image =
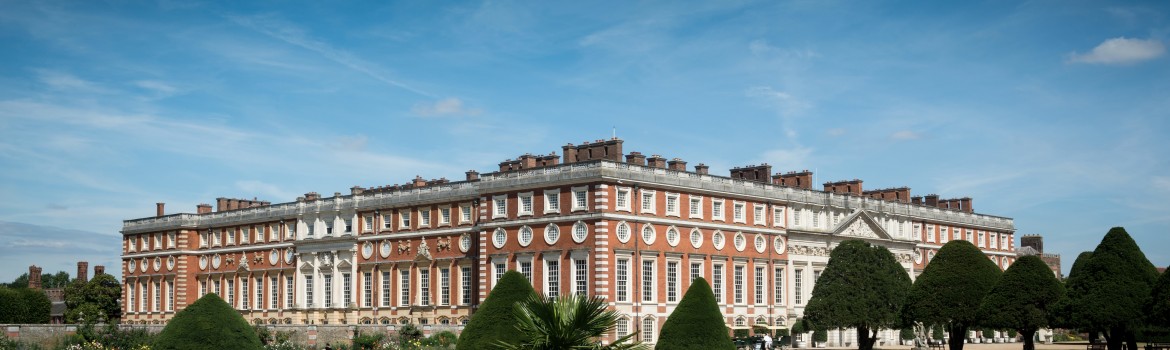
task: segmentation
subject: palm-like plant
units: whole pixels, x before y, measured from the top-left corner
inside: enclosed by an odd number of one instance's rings
[[[649,349],[645,345],[635,341],[637,332],[622,337],[609,344],[603,345],[598,338],[615,328],[619,316],[615,311],[607,309],[607,303],[603,297],[588,297],[583,295],[561,296],[546,299],[534,294],[532,297],[515,305],[514,316],[517,320],[516,328],[523,335],[520,344],[496,343],[496,348],[504,350],[548,350],[571,349],[606,350],[638,350]]]

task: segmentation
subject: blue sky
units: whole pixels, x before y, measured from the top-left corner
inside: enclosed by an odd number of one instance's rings
[[[465,170],[491,171],[499,161],[525,153],[559,152],[561,145],[619,135],[627,150],[705,163],[718,175],[731,167],[768,162],[778,171],[815,169],[818,182],[860,178],[868,189],[909,185],[916,195],[973,196],[975,211],[1014,218],[1019,234],[1044,234],[1048,251],[1064,254],[1066,271],[1078,252],[1093,249],[1110,226],[1125,226],[1156,265],[1170,265],[1170,127],[1170,6],[1163,2],[1004,1],[934,2],[837,1],[601,2],[258,2],[218,4],[181,1],[133,2],[53,2],[0,0],[0,135],[0,280],[10,280],[35,263],[48,271],[74,271],[74,260],[117,266],[120,220],[154,215],[154,202],[166,202],[168,212],[188,212],[221,196],[287,202],[306,192],[347,192],[349,187],[404,183],[413,177],[461,179]]]

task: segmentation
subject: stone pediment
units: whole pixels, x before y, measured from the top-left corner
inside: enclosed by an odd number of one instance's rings
[[[862,238],[877,239],[891,239],[890,235],[865,211],[859,211],[847,217],[847,218],[833,230],[833,235]]]
[[[338,269],[349,269],[352,265],[352,263],[347,259],[341,259],[337,261],[336,265]]]

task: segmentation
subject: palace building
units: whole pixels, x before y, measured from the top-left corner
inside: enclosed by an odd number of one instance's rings
[[[605,297],[622,318],[613,337],[640,330],[643,342],[655,343],[660,328],[696,276],[709,280],[730,328],[745,328],[757,325],[784,328],[800,316],[832,248],[844,239],[861,239],[889,248],[912,277],[917,275],[948,240],[970,240],[1004,269],[1016,258],[1013,220],[974,212],[971,198],[940,199],[938,195],[912,196],[907,187],[863,191],[861,179],[825,183],[822,190],[814,189],[811,171],[774,173],[768,164],[731,169],[729,176],[711,175],[702,163],[688,170],[686,161],[622,151],[622,139],[563,145],[561,155],[526,155],[499,163],[498,171],[482,174],[470,170],[463,181],[417,179],[402,185],[351,188],[349,193],[325,197],[311,191],[293,202],[275,204],[257,200],[218,198],[214,212],[209,204],[198,205],[195,213],[166,214],[160,202],[155,216],[123,222],[124,323],[161,324],[204,294],[216,293],[256,324],[417,324],[459,330],[506,270],[517,270],[529,279],[537,292],[549,295],[576,293]],[[898,334],[892,330],[882,336],[892,342]],[[835,334],[845,342],[852,332]]]

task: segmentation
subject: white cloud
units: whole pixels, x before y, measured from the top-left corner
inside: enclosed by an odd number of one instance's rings
[[[437,117],[446,116],[454,116],[477,115],[483,112],[479,109],[469,108],[465,107],[463,101],[457,98],[450,98],[450,97],[430,103],[421,102],[417,104],[412,108],[412,112],[417,115],[427,117],[433,116]]]
[[[170,95],[176,92],[178,89],[164,82],[149,80],[143,80],[137,81],[134,84],[139,87],[146,90],[152,91],[161,95]]]
[[[808,103],[784,91],[778,91],[769,86],[756,86],[748,88],[746,92],[747,96],[760,99],[771,105],[784,117],[789,117],[801,112],[809,107]]]
[[[915,140],[921,138],[920,134],[911,130],[903,130],[895,132],[890,137],[895,140]]]
[[[40,82],[55,90],[64,91],[75,91],[95,93],[107,92],[107,90],[95,83],[83,79],[69,73],[52,70],[36,70],[37,75]]]
[[[847,133],[847,130],[843,128],[831,128],[826,131],[827,136],[836,137],[841,136]]]
[[[1079,63],[1102,64],[1130,64],[1153,59],[1162,56],[1165,52],[1165,46],[1161,41],[1154,39],[1132,39],[1121,37],[1106,40],[1088,53],[1082,54],[1074,52],[1069,57],[1070,62]]]
[[[1170,177],[1164,176],[1154,176],[1152,180],[1152,184],[1153,184],[1155,188],[1165,192],[1170,192]]]

